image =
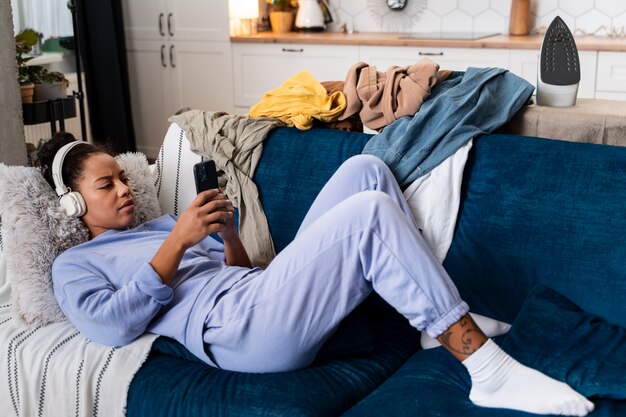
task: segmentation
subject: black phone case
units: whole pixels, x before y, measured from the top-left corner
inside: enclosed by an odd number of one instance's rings
[[[195,164],[193,168],[194,172],[194,176],[196,188],[197,193],[210,189],[214,189],[218,188],[218,184],[216,166],[213,160],[208,160]]]

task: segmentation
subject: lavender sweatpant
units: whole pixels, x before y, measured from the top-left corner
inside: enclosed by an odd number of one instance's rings
[[[345,161],[323,188],[309,210],[293,242],[280,252],[265,270],[236,284],[217,303],[207,318],[204,338],[206,351],[220,368],[244,372],[279,372],[303,368],[310,364],[324,342],[334,331],[342,320],[374,290],[409,321],[417,330],[425,330],[433,338],[438,336],[470,310],[445,271],[430,252],[415,224],[410,211],[393,175],[385,164],[375,156],[359,155]]]

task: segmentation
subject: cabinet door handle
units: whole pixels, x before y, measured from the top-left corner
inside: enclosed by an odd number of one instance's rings
[[[170,65],[172,68],[176,68],[175,62],[174,62],[173,58],[173,54],[174,46],[176,45],[170,45],[169,52]]]
[[[284,52],[287,52],[300,53],[304,51],[303,48],[296,49],[294,48],[282,48],[283,53]]]
[[[162,45],[161,48],[161,63],[163,68],[167,67],[167,65],[165,61],[165,45]]]
[[[418,54],[420,55],[418,56],[443,56],[444,54],[444,52],[421,52],[421,50]]]
[[[168,13],[167,21],[168,31],[168,32],[170,36],[174,36],[174,34],[172,28],[171,19],[173,15],[172,13]]]
[[[163,21],[164,13],[160,13],[159,15],[158,22],[159,32],[161,36],[165,36],[165,34],[163,30]]]

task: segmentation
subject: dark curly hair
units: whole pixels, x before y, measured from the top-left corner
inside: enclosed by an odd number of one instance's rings
[[[65,157],[61,172],[62,177],[64,184],[73,190],[77,190],[76,186],[78,182],[82,177],[84,170],[84,162],[90,155],[101,153],[112,155],[109,150],[99,146],[85,143],[85,145],[77,146],[71,149]],[[67,132],[58,132],[42,146],[38,152],[36,165],[41,169],[45,179],[51,186],[54,190],[55,186],[52,174],[52,166],[54,158],[59,149],[65,145],[76,140],[72,134]]]

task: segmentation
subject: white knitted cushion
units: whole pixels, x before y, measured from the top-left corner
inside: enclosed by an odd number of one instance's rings
[[[173,123],[168,130],[160,150],[159,155],[154,167],[155,173],[157,178],[155,183],[158,199],[162,212],[177,215],[181,214],[189,205],[196,195],[193,173],[193,165],[204,160],[201,156],[191,151],[189,143],[184,132],[177,124]]]
[[[12,307],[14,317],[21,323],[35,326],[66,320],[57,304],[52,290],[51,275],[51,266],[57,255],[65,249],[88,240],[88,229],[79,219],[66,216],[62,213],[56,194],[37,168],[0,165],[0,213],[1,219],[0,232],[7,268],[7,273],[10,278]],[[135,199],[137,224],[147,221],[161,214],[158,204],[154,187],[154,178],[150,175],[146,156],[137,152],[118,155],[117,160],[129,176],[129,184]]]

